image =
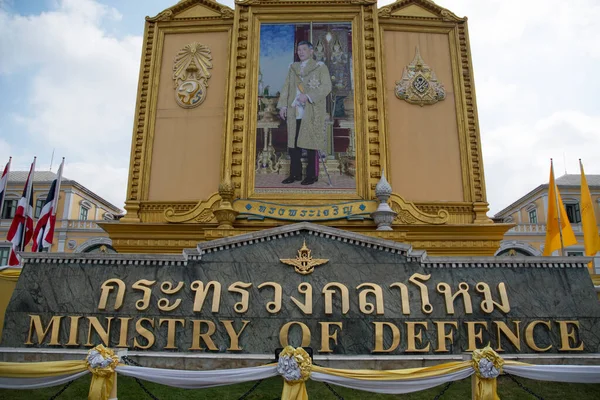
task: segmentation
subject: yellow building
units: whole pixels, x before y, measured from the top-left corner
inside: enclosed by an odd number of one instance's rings
[[[499,221],[516,225],[506,233],[496,255],[513,255],[542,256],[546,232],[546,227],[548,196],[548,184],[542,184],[496,214],[495,218]],[[565,256],[584,256],[583,236],[581,223],[580,200],[580,189],[581,175],[567,174],[556,179],[556,183],[559,189],[565,208],[578,243],[565,249]],[[600,226],[600,175],[586,175],[587,180],[591,195],[597,222]],[[600,254],[596,254],[595,261],[596,274],[600,273]],[[558,255],[559,251],[555,251],[553,255]]]
[[[115,220],[120,216],[121,210],[95,193],[75,181],[67,179],[63,175],[58,206],[54,240],[50,252],[92,252],[101,251],[114,252],[111,241],[106,233],[97,225],[97,221]],[[22,195],[24,185],[29,171],[10,171],[9,178],[0,223],[0,265],[6,265],[11,244],[5,239],[15,213],[18,201]],[[36,171],[34,175],[33,192],[34,224],[41,211],[52,182],[58,176],[54,173],[47,171]],[[31,251],[31,241],[26,250]]]
[[[87,188],[75,181],[67,179],[63,175],[61,183],[54,237],[50,252],[85,253],[102,252],[111,253],[115,252],[109,237],[98,225],[98,221],[117,220],[121,215],[121,210]],[[9,175],[8,184],[0,221],[0,267],[7,264],[11,246],[6,237],[24,187],[29,171],[11,171]],[[49,171],[37,171],[34,175],[33,189],[34,223],[36,223],[53,180],[58,176],[54,173]],[[16,274],[0,277],[0,334],[4,323],[4,312],[14,289],[20,270],[14,270]],[[31,241],[25,251],[31,251]]]
[[[428,0],[401,0],[379,9],[374,0],[300,2],[296,1],[237,0],[234,9],[210,0],[183,0],[155,16],[146,19],[133,132],[125,217],[117,223],[102,223],[118,252],[176,253],[206,241],[304,220],[409,244],[435,255],[494,255],[509,224],[494,224],[486,215],[488,209],[467,20]],[[289,173],[286,125],[275,109],[289,64],[295,61],[295,47],[302,39],[313,42],[313,58],[327,66],[333,83],[327,102],[324,149],[320,154],[319,182],[309,187],[298,183],[286,186],[280,183]],[[388,202],[395,214],[391,230],[381,231],[370,217],[379,204],[374,191],[384,172],[393,190]],[[306,82],[305,88],[321,82]]]

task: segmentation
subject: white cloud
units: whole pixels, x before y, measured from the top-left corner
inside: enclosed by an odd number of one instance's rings
[[[5,164],[9,158],[10,157],[12,156],[12,146],[7,142],[1,138],[0,139],[0,175],[4,169]]]
[[[33,153],[42,153],[49,158],[52,148],[56,148],[56,157],[67,157],[65,176],[77,180],[121,208],[125,197],[132,126],[142,37],[115,38],[108,35],[102,28],[102,22],[122,18],[118,11],[91,0],[62,0],[56,10],[26,17],[0,12],[0,74],[24,80],[22,85],[27,92],[27,103],[20,114],[14,117],[25,130],[19,133],[19,141],[25,140],[37,148],[29,149]]]
[[[588,174],[600,174],[600,160],[597,156],[597,150],[600,146],[600,109],[597,94],[600,90],[600,83],[595,77],[600,59],[600,33],[595,27],[600,16],[600,4],[595,0],[579,0],[566,3],[560,0],[436,0],[438,4],[451,10],[460,16],[467,15],[475,76],[488,199],[492,215],[543,183],[547,183],[549,174],[549,159],[553,158],[557,177],[567,172],[573,174],[579,174],[578,159],[582,158]]]
[[[110,202],[117,207],[122,209],[122,204],[113,202],[113,199],[120,199],[124,198],[128,175],[128,165],[117,167],[111,165],[105,164],[100,165],[82,162],[76,162],[74,163],[65,163],[65,168],[64,175],[70,179],[76,181]]]
[[[587,174],[600,173],[600,165],[597,154],[600,144],[600,116],[588,115],[580,111],[566,110],[554,113],[544,118],[524,124],[507,124],[487,132],[483,144],[488,199],[495,206],[492,211],[497,212],[541,184],[548,182],[550,162],[551,157],[554,161],[555,176],[559,177],[565,173],[579,174],[578,158],[582,158]]]
[[[579,0],[568,2],[561,0],[436,0],[440,5],[469,18],[469,29],[475,76],[488,197],[492,209],[490,215],[511,203],[548,179],[549,158],[554,158],[557,177],[563,173],[566,165],[568,173],[578,173],[577,159],[582,157],[588,174],[600,174],[600,160],[595,153],[600,146],[600,109],[597,95],[600,91],[600,81],[596,79],[600,55],[600,31],[596,29],[600,14],[600,3],[596,0]],[[6,158],[7,149],[22,151],[19,144],[25,141],[33,146],[28,154],[47,154],[48,162],[52,147],[56,149],[56,158],[67,156],[66,176],[80,182],[116,205],[122,206],[125,196],[135,98],[140,59],[141,37],[116,38],[108,34],[102,24],[121,20],[120,12],[93,0],[59,0],[54,10],[27,17],[7,13],[4,0],[0,0],[0,75],[22,81],[22,93],[27,99],[19,115],[7,115],[21,127],[19,142],[2,135],[0,157]],[[378,3],[381,7],[392,1]]]

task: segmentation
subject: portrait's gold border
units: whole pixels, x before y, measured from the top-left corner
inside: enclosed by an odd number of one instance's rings
[[[300,200],[318,200],[331,199],[339,200],[362,199],[359,188],[353,193],[343,194],[337,193],[333,194],[321,193],[285,193],[267,194],[255,192],[255,168],[256,163],[251,161],[256,158],[256,134],[251,134],[257,132],[257,120],[254,116],[258,113],[256,101],[249,101],[249,131],[247,145],[244,149],[247,155],[244,162],[248,179],[243,180],[247,185],[242,184],[242,198],[247,198],[267,200],[279,200],[283,197]],[[307,20],[300,15],[283,19],[281,15],[263,14],[256,14],[253,36],[260,39],[260,25],[266,23],[301,23]],[[320,15],[310,19],[314,22],[347,22],[351,24],[353,35],[353,53],[357,47],[355,43],[358,17],[357,13],[351,14],[340,13],[333,17]],[[252,47],[252,61],[249,73],[252,78],[249,94],[250,100],[258,97],[258,91],[256,79],[258,71],[260,41]],[[357,155],[363,154],[362,150],[363,146],[361,138],[357,137],[356,142]],[[355,93],[363,89],[355,84]],[[355,123],[361,120],[359,115],[355,115]],[[360,180],[360,175],[357,170],[356,182]],[[357,82],[355,74],[355,82]]]
[[[366,133],[369,127],[364,115],[366,106],[362,101],[366,87],[360,73],[365,60],[363,25],[364,10],[368,7],[371,20],[374,8],[370,5],[365,6],[356,4],[339,5],[294,3],[287,5],[283,8],[281,4],[268,4],[253,6],[237,5],[234,29],[234,47],[236,51],[232,54],[230,78],[235,84],[231,85],[232,99],[227,110],[228,120],[226,128],[226,150],[222,181],[229,175],[237,197],[267,200],[277,200],[282,203],[295,203],[308,204],[331,200],[373,199],[372,191],[377,181],[371,182],[369,167],[373,165],[372,157],[380,151],[366,151],[370,146]],[[253,100],[258,94],[257,80],[260,43],[260,23],[269,22],[305,22],[311,21],[352,22],[355,90],[356,151],[361,157],[357,157],[356,192],[347,194],[333,193],[308,194],[304,193],[274,194],[256,193],[254,189],[255,177],[254,164],[256,137],[256,118],[257,106]],[[315,18],[315,8],[320,9]],[[361,121],[365,121],[364,125],[359,125]],[[379,160],[376,160],[378,170]]]

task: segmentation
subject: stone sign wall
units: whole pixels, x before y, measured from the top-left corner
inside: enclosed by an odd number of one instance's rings
[[[315,354],[457,354],[490,344],[498,351],[521,353],[599,352],[600,311],[584,258],[433,258],[404,245],[305,223],[204,243],[180,256],[30,254],[6,314],[2,346],[84,348],[103,343],[111,347],[136,350],[270,354],[277,348],[289,344],[313,347]]]

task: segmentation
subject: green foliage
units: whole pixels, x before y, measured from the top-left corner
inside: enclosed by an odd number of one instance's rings
[[[188,390],[168,387],[147,382],[142,383],[160,400],[212,399],[227,400],[236,400],[254,385],[254,382],[199,390]],[[534,381],[516,378],[524,385],[547,400],[577,399],[582,400],[594,400],[599,398],[600,384],[571,384]],[[364,392],[338,387],[333,387],[345,400],[373,399],[378,400],[397,399],[418,400],[433,399],[444,387],[440,386],[429,390],[403,395],[387,395]],[[37,390],[0,390],[0,399],[23,400],[46,400],[59,391],[62,387],[54,387]],[[282,386],[281,378],[272,378],[262,382],[252,394],[246,398],[249,400],[272,400],[280,398]],[[133,379],[125,377],[118,377],[118,400],[141,400],[150,399]],[[507,377],[501,376],[498,383],[498,393],[502,400],[535,399]],[[56,400],[87,399],[90,377],[78,379],[59,396]],[[471,379],[466,379],[451,385],[440,399],[469,399],[471,395]],[[310,399],[337,399],[322,382],[308,381],[307,386]]]

